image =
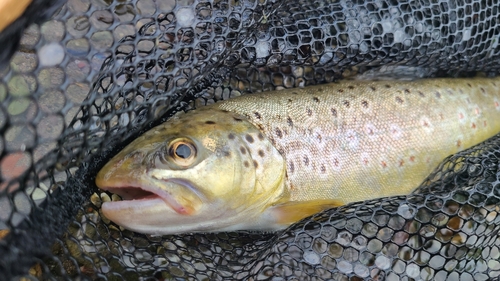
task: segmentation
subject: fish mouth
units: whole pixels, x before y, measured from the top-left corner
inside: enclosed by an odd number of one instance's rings
[[[200,195],[192,183],[185,179],[175,179],[157,180],[150,182],[144,181],[143,184],[136,184],[130,185],[130,183],[121,185],[119,184],[113,184],[113,186],[100,186],[99,188],[118,195],[123,199],[121,201],[103,202],[103,209],[114,209],[120,207],[120,206],[130,208],[130,204],[134,204],[137,208],[141,208],[143,204],[150,205],[153,201],[160,202],[158,199],[162,201],[177,213],[184,215],[191,215],[196,211],[198,202],[193,202],[201,200]],[[192,196],[183,196],[179,194],[179,189],[184,189],[185,193]]]

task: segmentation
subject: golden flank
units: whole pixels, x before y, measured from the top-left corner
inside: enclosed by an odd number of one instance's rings
[[[123,201],[105,202],[102,206],[103,214],[117,224],[134,231],[158,235],[188,232],[204,232],[247,229],[256,230],[277,230],[319,211],[351,202],[387,196],[409,194],[447,156],[482,142],[500,131],[500,78],[474,78],[470,79],[431,79],[408,82],[396,81],[381,81],[373,82],[347,81],[303,88],[247,95],[177,115],[165,123],[150,130],[135,140],[111,160],[99,173],[96,180],[98,187],[121,196]]]

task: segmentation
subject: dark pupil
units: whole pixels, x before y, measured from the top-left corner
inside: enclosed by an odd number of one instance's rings
[[[175,152],[176,156],[180,157],[185,159],[191,156],[191,148],[188,146],[184,144],[180,144],[176,149]]]

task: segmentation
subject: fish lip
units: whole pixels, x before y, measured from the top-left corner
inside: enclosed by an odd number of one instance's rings
[[[101,189],[118,195],[122,197],[122,201],[145,200],[160,198],[175,211],[180,214],[189,214],[192,212],[175,200],[173,196],[167,191],[158,187],[153,184],[142,184],[133,182],[131,183],[118,183],[111,186],[98,187]],[[187,188],[201,199],[205,198],[198,191],[198,189],[188,180],[176,178],[169,178],[171,179],[154,180],[161,182],[170,182],[181,185]],[[131,195],[126,192],[132,189],[139,189],[145,193],[139,193],[139,198],[137,198],[137,192]],[[105,202],[105,204],[114,203],[112,202]]]

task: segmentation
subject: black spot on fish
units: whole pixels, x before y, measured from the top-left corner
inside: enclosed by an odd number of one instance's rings
[[[317,102],[318,104],[320,102],[319,98],[315,97],[313,97],[313,101]]]
[[[292,174],[294,171],[294,164],[291,160],[289,163],[289,169]]]
[[[205,124],[207,124],[212,125],[217,123],[213,121],[208,120],[210,121],[206,121]]]
[[[299,94],[295,91],[293,91],[292,94],[297,95]]]
[[[350,102],[348,100],[344,100],[343,103],[344,106],[348,108],[350,107]]]
[[[472,88],[472,85],[469,83],[467,83],[468,86]]]
[[[224,109],[222,109],[221,112],[225,113],[229,113],[229,111]]]
[[[261,149],[259,149],[258,153],[260,157],[264,157],[265,154],[263,150]]]
[[[294,101],[292,99],[288,99],[288,102],[291,103]]]
[[[325,90],[325,89],[321,87],[319,88],[318,89],[319,92],[324,92]]]
[[[256,118],[260,120],[262,117],[260,113],[256,111],[255,110],[254,114]]]
[[[246,168],[250,167],[249,166],[249,162],[245,160],[244,163],[243,163]]]
[[[307,108],[307,114],[308,116],[312,116],[312,110],[309,108]]]
[[[326,168],[324,164],[322,164],[320,168],[322,173],[325,173],[326,172]]]
[[[395,98],[396,102],[397,102],[401,104],[403,104],[403,99],[400,97],[398,96]]]
[[[283,148],[281,146],[279,149],[278,147],[278,152],[282,155],[284,155],[284,151],[285,152]]]
[[[405,89],[404,92],[408,94],[411,93],[410,89]]]
[[[228,139],[232,140],[235,139],[235,135],[231,133],[229,134],[228,135]]]
[[[231,155],[229,151],[222,151],[222,155],[225,157],[229,157]]]
[[[376,88],[374,86],[370,86],[370,88],[372,91],[376,91]]]
[[[240,148],[241,153],[244,155],[246,154],[246,150],[242,145]]]
[[[364,99],[361,103],[364,108],[368,108],[368,102],[365,100]]]
[[[338,92],[343,93],[345,91],[342,89],[338,89]]]
[[[249,143],[253,143],[254,141],[253,137],[250,135],[248,133],[245,137],[246,139]]]
[[[258,168],[258,162],[254,160],[253,163],[255,168]]]
[[[436,92],[435,95],[437,99],[440,99],[441,98],[441,94],[438,92]]]
[[[322,139],[321,135],[319,134],[318,133],[316,137],[319,143],[321,143]]]
[[[331,112],[334,117],[337,117],[337,110],[335,108],[331,108]]]
[[[421,97],[425,97],[425,94],[423,92],[419,91],[418,92],[419,96]]]
[[[352,85],[349,85],[348,88],[352,90],[352,89],[356,88]]]
[[[262,133],[260,133],[258,134],[258,138],[260,141],[264,140],[264,137]]]
[[[238,117],[233,117],[233,118],[236,122],[240,122],[244,120]]]
[[[293,127],[293,122],[291,118],[291,117],[288,116],[287,118],[287,122],[290,127]]]
[[[307,166],[309,165],[309,159],[307,155],[304,155],[303,158],[304,165]]]
[[[387,88],[391,88],[391,85],[387,84],[383,85]]]
[[[275,132],[278,138],[282,138],[282,132],[279,128],[275,128]]]
[[[257,124],[256,126],[258,127],[260,131],[264,131],[264,126],[261,124]]]
[[[480,88],[483,94],[484,93],[486,92],[484,88],[482,87],[480,87]]]

